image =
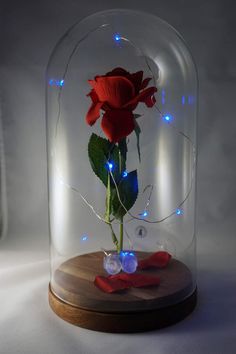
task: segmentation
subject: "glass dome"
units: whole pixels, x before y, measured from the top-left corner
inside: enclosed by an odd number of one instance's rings
[[[183,318],[193,309],[196,301],[195,226],[196,125],[197,119],[197,75],[193,60],[182,38],[169,24],[152,15],[134,11],[121,9],[105,11],[95,14],[74,25],[59,41],[50,58],[47,70],[47,96],[46,100],[48,160],[49,208],[51,250],[51,276],[49,294],[51,307],[59,316],[77,325],[97,330],[130,332],[161,327]],[[144,314],[145,311],[154,314],[143,327],[134,323],[121,326],[113,323],[123,315]],[[179,305],[180,317],[160,315],[160,311]],[[111,315],[109,325],[104,325],[95,317],[97,313]],[[80,314],[85,312],[89,319],[86,323],[80,320]],[[64,306],[67,310],[62,313],[57,306]]]

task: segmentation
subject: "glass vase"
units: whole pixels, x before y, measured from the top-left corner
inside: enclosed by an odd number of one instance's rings
[[[101,331],[120,332],[132,332],[162,327],[180,320],[193,310],[196,303],[196,249],[195,226],[197,91],[197,73],[192,57],[183,39],[170,25],[153,15],[129,10],[110,10],[95,14],[74,25],[58,42],[50,58],[47,70],[47,84],[46,91],[49,205],[51,252],[51,277],[49,289],[50,305],[56,313],[66,320],[80,326]]]

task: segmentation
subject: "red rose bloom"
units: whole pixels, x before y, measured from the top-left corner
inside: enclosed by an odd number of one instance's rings
[[[88,95],[92,99],[92,104],[87,114],[86,119],[87,123],[91,126],[95,123],[100,116],[101,108],[104,112],[101,123],[101,126],[105,134],[111,142],[115,143],[119,141],[130,134],[135,128],[133,111],[137,106],[139,102],[144,102],[147,107],[152,107],[156,101],[153,95],[157,90],[156,86],[147,88],[149,82],[152,78],[147,78],[143,80],[143,71],[139,71],[135,73],[131,74],[122,68],[116,68],[109,72],[103,76],[97,76],[92,80],[87,80],[92,87],[92,89]]]

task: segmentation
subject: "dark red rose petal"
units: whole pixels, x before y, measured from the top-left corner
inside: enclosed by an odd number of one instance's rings
[[[106,74],[105,76],[122,76],[127,77],[130,73],[124,69],[120,67],[116,67],[118,68],[115,68],[111,71]]]
[[[150,97],[152,97],[157,90],[156,87],[151,87],[146,89],[141,92],[126,104],[125,105],[123,108],[130,109],[130,110],[134,110],[139,102],[144,102],[149,108],[150,102]]]
[[[138,268],[141,269],[145,269],[153,267],[159,268],[163,268],[167,266],[171,258],[171,256],[168,252],[162,251],[160,251],[153,254],[149,257],[145,259],[138,262]]]
[[[121,280],[128,283],[129,287],[137,287],[154,286],[159,285],[160,281],[160,278],[157,276],[152,276],[143,274],[139,274],[135,273],[131,274],[124,273],[120,273],[120,274],[112,276],[111,276],[108,278],[115,280],[113,279]]]
[[[160,284],[160,278],[157,276],[153,276],[142,274],[130,274],[122,273],[115,275],[106,277],[102,276],[96,276],[94,282],[94,283],[98,288],[107,293],[112,293],[133,287],[137,288],[142,287],[156,286]]]
[[[141,86],[141,90],[145,89],[148,85],[151,79],[152,78],[145,78],[142,83]]]
[[[105,134],[111,142],[115,142],[115,143],[119,141],[123,138],[127,136],[133,131],[135,126],[134,123],[133,113],[131,111],[119,109],[115,109],[117,110],[109,110],[105,112],[102,119],[101,126]]]
[[[99,102],[98,96],[97,95],[94,89],[93,89],[86,95],[90,97],[93,103],[95,103]]]
[[[144,102],[147,107],[153,107],[156,101],[154,95],[157,90],[156,87],[152,87],[146,88],[151,78],[145,78],[143,81],[143,71],[139,71],[132,74],[120,67],[117,67],[103,76],[97,75],[94,80],[87,80],[92,87],[92,89],[87,96],[90,96],[92,103],[86,116],[86,120],[89,125],[93,125],[100,116],[100,108],[105,112],[101,123],[103,131],[110,141],[117,142],[131,133],[134,129],[134,121],[132,112],[137,106],[139,102]]]
[[[112,77],[100,77],[95,80],[90,80],[90,83],[94,89],[97,95],[100,102],[107,102],[111,108],[121,108],[126,103],[134,97],[135,93],[135,89],[132,83],[125,77],[114,76]]]
[[[119,279],[112,279],[109,277],[100,276],[96,276],[94,282],[95,285],[102,290],[107,293],[111,293],[128,288],[129,286],[130,285],[126,282]]]
[[[149,96],[145,99],[144,103],[145,101],[146,106],[150,108],[153,107],[156,102],[156,99],[154,95],[153,96]]]
[[[98,102],[96,103],[92,103],[88,112],[87,111],[86,120],[87,124],[89,124],[91,126],[95,123],[100,116],[100,110],[103,104],[102,102]]]
[[[167,266],[171,258],[171,255],[167,252],[163,251],[159,251],[151,255],[149,262],[153,265],[157,267],[162,268]]]
[[[141,88],[142,81],[143,75],[143,71],[139,71],[133,74],[130,74],[127,78],[132,82],[135,88],[135,94],[138,94]]]

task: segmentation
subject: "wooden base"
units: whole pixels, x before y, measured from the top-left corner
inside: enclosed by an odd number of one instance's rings
[[[193,292],[192,277],[190,271],[182,262],[172,259],[168,267],[159,270],[155,269],[141,271],[141,273],[153,275],[157,275],[162,279],[159,287],[133,288],[113,294],[108,294],[103,292],[95,286],[93,282],[96,275],[106,275],[103,269],[103,252],[96,252],[72,258],[63,263],[54,273],[49,289],[49,302],[52,309],[59,317],[75,325],[86,328],[99,331],[118,333],[128,333],[146,331],[161,328],[175,323],[185,318],[188,314],[192,312],[196,304],[197,295],[196,288]],[[139,259],[145,258],[149,254],[142,252],[136,252]]]
[[[64,320],[77,326],[88,329],[102,332],[115,333],[128,333],[143,332],[163,328],[181,321],[193,311],[197,302],[197,289],[188,297],[178,304],[150,311],[110,313],[106,313],[84,310],[84,309],[72,306],[62,301],[52,293],[50,286],[49,287],[49,303],[53,311]]]

